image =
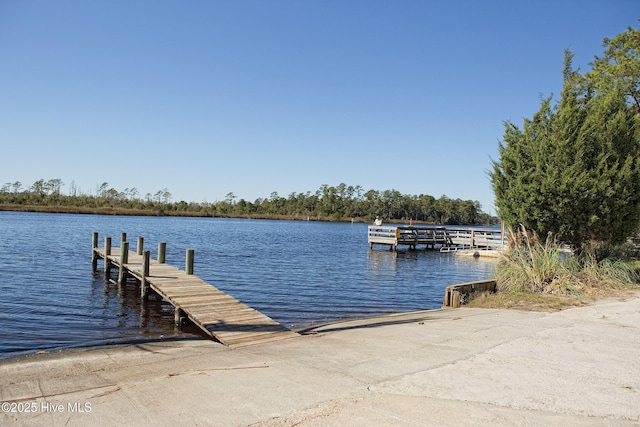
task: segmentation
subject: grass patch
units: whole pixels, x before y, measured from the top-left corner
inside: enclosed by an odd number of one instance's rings
[[[639,281],[640,261],[636,260],[626,262],[613,256],[611,251],[606,251],[607,257],[599,258],[596,251],[578,256],[572,254],[550,237],[543,244],[536,235],[523,229],[516,233],[509,230],[510,248],[498,262],[496,272],[497,293],[490,295],[482,294],[474,296],[468,303],[467,307],[502,308],[542,311],[557,311],[566,308],[587,305],[599,298],[618,297],[628,297],[632,291],[640,289]]]
[[[489,308],[510,309],[528,311],[554,312],[570,308],[583,306],[591,304],[599,299],[612,298],[625,299],[633,296],[635,291],[640,290],[640,285],[628,285],[623,288],[603,288],[596,294],[568,295],[558,295],[527,292],[519,293],[509,293],[499,292],[491,294],[487,293],[472,295],[465,307],[476,308]]]
[[[527,292],[519,293],[510,293],[498,292],[493,294],[484,293],[473,296],[465,307],[478,308],[502,308],[529,311],[537,311],[550,312],[559,311],[567,308],[587,305],[592,303],[597,298],[586,295],[556,295]]]
[[[503,292],[512,293],[536,293],[562,295],[596,294],[603,288],[622,288],[638,283],[638,271],[618,258],[607,257],[598,259],[596,250],[592,253],[584,252],[579,256],[574,255],[550,236],[543,244],[534,233],[530,233],[523,229],[517,233],[509,231],[511,247],[498,262],[496,269],[496,278],[498,289]]]

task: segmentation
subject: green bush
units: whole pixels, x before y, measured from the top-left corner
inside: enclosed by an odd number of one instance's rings
[[[513,293],[580,294],[591,293],[596,289],[604,286],[617,287],[630,285],[638,281],[638,276],[635,270],[622,260],[609,257],[599,260],[596,256],[597,251],[575,255],[558,242],[550,234],[543,244],[536,234],[523,229],[517,232],[509,230],[510,248],[499,261],[496,270],[496,279],[499,291]]]

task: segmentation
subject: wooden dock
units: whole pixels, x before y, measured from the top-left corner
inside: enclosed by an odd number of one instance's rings
[[[262,313],[252,308],[201,279],[193,274],[193,250],[187,250],[185,272],[165,263],[166,244],[162,242],[158,244],[158,260],[151,259],[149,251],[144,251],[142,238],[138,238],[137,251],[131,251],[124,232],[121,239],[121,247],[111,248],[111,238],[106,237],[104,247],[98,248],[98,233],[93,233],[92,260],[93,271],[96,272],[98,258],[104,261],[105,278],[109,276],[111,268],[118,268],[118,285],[123,284],[127,277],[134,277],[140,284],[141,299],[145,300],[150,290],[154,292],[174,306],[176,324],[180,325],[186,317],[212,338],[230,347],[237,347],[298,337],[298,335]]]
[[[499,249],[505,246],[504,235],[500,230],[488,228],[454,228],[439,226],[395,226],[369,225],[368,230],[368,242],[371,249],[375,244],[388,246],[393,250],[397,250],[399,246],[406,246],[414,251],[419,246],[423,246],[427,249],[438,249],[443,252],[471,249]]]

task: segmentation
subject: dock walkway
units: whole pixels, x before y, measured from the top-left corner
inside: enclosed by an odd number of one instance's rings
[[[121,243],[122,248],[110,248],[110,242],[103,248],[97,247],[97,237],[96,232],[92,252],[93,267],[95,272],[97,259],[104,260],[106,276],[111,267],[119,268],[119,283],[128,276],[135,278],[141,284],[141,296],[144,300],[149,288],[175,307],[175,318],[178,325],[185,316],[212,338],[230,347],[237,347],[291,338],[299,336],[264,314],[252,308],[187,271],[182,270],[150,258],[149,251],[128,251],[128,242]],[[127,254],[122,256],[125,249]]]

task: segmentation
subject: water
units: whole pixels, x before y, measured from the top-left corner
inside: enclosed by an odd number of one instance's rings
[[[201,336],[197,328],[175,329],[173,325],[173,306],[160,300],[140,304],[138,288],[132,283],[120,289],[114,284],[104,280],[100,261],[98,275],[91,274],[91,238],[94,231],[99,232],[101,247],[106,236],[112,237],[114,247],[119,246],[121,232],[125,232],[133,250],[138,236],[144,237],[146,247],[156,259],[158,241],[167,242],[166,262],[184,270],[186,249],[195,249],[194,274],[287,326],[294,327],[343,318],[440,307],[446,285],[488,278],[493,275],[494,261],[428,251],[394,253],[383,248],[369,250],[366,224],[197,218],[141,217],[0,212],[0,358],[35,351],[145,339],[194,338]]]

